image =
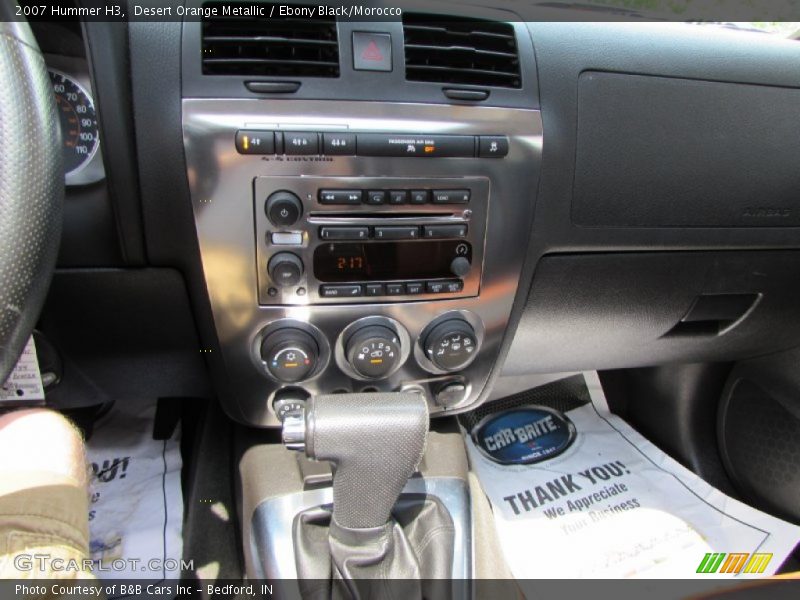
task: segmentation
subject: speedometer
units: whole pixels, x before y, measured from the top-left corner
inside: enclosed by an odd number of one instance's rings
[[[52,86],[56,99],[63,140],[63,157],[65,173],[68,179],[84,169],[93,160],[99,145],[99,139],[97,121],[94,105],[90,96],[84,88],[72,78],[58,71],[49,69]]]

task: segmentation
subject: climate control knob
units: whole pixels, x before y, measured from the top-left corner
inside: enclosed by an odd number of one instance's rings
[[[369,325],[353,333],[347,342],[345,351],[348,362],[358,375],[368,379],[382,379],[388,376],[396,370],[400,363],[401,357],[401,349],[399,337],[396,331],[386,326],[380,325]]]
[[[265,212],[269,221],[275,226],[283,228],[292,226],[298,221],[303,212],[302,203],[296,195],[287,191],[278,191],[271,194],[267,199],[265,205]]]
[[[261,347],[261,355],[270,373],[279,381],[286,383],[296,383],[309,377],[316,370],[319,354],[319,347],[315,339],[308,333],[299,329],[288,328],[278,330],[268,335],[263,341]]]
[[[477,352],[477,338],[474,330],[470,324],[463,320],[458,318],[445,321],[433,327],[425,337],[423,347],[427,358],[439,369],[450,372],[462,370],[473,360]]]
[[[290,287],[296,285],[300,282],[304,270],[302,260],[297,256],[289,252],[280,252],[272,257],[268,264],[268,271],[271,279],[278,287]]]

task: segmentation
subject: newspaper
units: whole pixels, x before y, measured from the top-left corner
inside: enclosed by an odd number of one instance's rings
[[[467,446],[472,466],[492,504],[498,533],[509,567],[517,579],[558,578],[753,578],[773,574],[800,540],[800,528],[754,509],[719,492],[650,443],[618,417],[610,413],[595,372],[584,375],[592,401],[564,413],[574,427],[574,442],[559,454],[532,464],[498,464],[467,434]]]
[[[180,476],[182,464],[178,431],[168,440],[152,439],[155,404],[126,403],[119,401],[108,415],[99,421],[87,446],[87,453],[93,472],[89,518],[91,555],[95,563],[95,573],[102,578],[121,579],[144,578],[148,579],[179,578],[181,574],[183,503]]]
[[[0,406],[18,406],[31,404],[36,405],[43,404],[45,397],[35,345],[32,336],[28,341],[14,369],[4,384],[0,388]]]

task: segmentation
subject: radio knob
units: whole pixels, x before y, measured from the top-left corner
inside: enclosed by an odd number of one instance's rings
[[[299,198],[294,194],[288,191],[277,191],[270,195],[267,199],[265,206],[265,212],[269,221],[275,226],[283,228],[289,227],[297,222],[302,214],[303,210],[302,204]]]
[[[302,260],[294,254],[287,252],[282,252],[273,256],[268,265],[268,272],[271,279],[277,286],[284,287],[288,287],[296,285],[300,282],[304,269]]]
[[[346,345],[346,356],[349,363],[358,374],[367,379],[382,379],[391,374],[399,365],[401,350],[399,338],[396,332],[388,327],[380,325],[371,325],[357,331],[351,336]]]
[[[270,373],[279,381],[286,383],[294,383],[304,380],[316,369],[319,352],[318,344],[311,335],[299,329],[288,328],[276,331],[265,338],[261,346],[261,355]]]
[[[477,353],[477,339],[474,330],[470,324],[461,319],[451,319],[435,326],[426,336],[423,346],[427,357],[438,368],[448,372],[461,370],[471,362]]]
[[[462,256],[458,256],[453,259],[450,265],[450,270],[452,274],[458,277],[464,277],[470,271],[471,267],[471,263],[466,257]]]

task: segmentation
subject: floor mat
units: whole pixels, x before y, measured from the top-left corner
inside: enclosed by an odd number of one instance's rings
[[[654,578],[758,578],[775,572],[800,540],[800,528],[756,510],[722,494],[655,447],[624,422],[610,413],[595,372],[569,379],[536,394],[482,407],[482,412],[462,418],[471,465],[492,504],[498,532],[509,567],[518,579],[635,577]]]
[[[102,578],[124,579],[131,578],[162,579],[179,577],[182,554],[182,527],[183,505],[180,476],[182,464],[178,429],[169,440],[154,440],[152,436],[156,405],[117,402],[111,411],[95,424],[94,432],[87,445],[87,454],[92,467],[91,498],[89,517],[91,555],[97,566],[94,572]]]

